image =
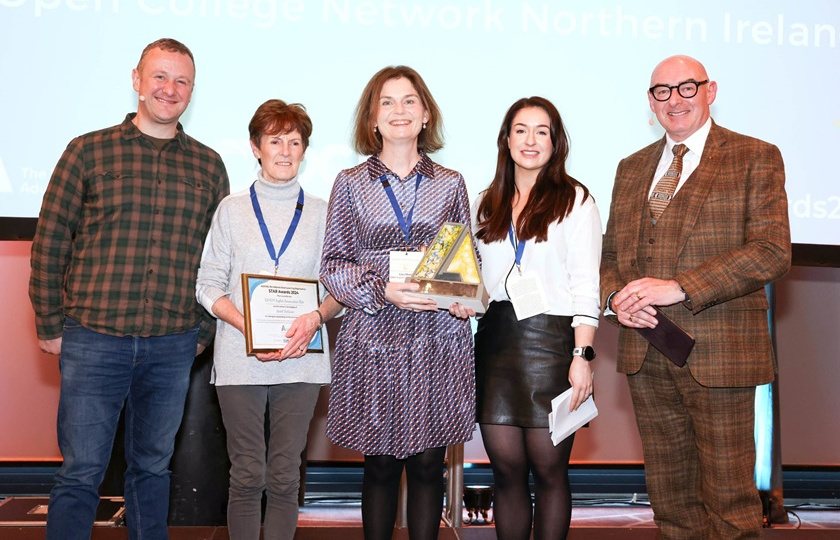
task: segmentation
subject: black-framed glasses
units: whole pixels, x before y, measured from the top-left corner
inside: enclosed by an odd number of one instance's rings
[[[663,85],[656,85],[650,88],[649,91],[653,98],[657,101],[664,102],[669,100],[672,94],[673,89],[677,89],[680,96],[687,99],[694,97],[697,94],[699,86],[709,83],[709,79],[701,81],[685,81],[673,86]]]

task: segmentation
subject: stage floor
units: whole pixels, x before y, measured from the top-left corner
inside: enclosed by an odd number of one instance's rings
[[[573,508],[572,527],[568,540],[656,540],[660,537],[652,519],[652,511],[646,506],[590,504]],[[296,540],[362,540],[360,507],[358,502],[340,503],[333,501],[308,502],[301,510]],[[764,538],[770,540],[840,540],[840,508],[836,500],[820,502],[810,501],[797,508],[788,502],[790,524],[777,525],[765,530]],[[170,540],[229,540],[226,527],[170,527]],[[442,525],[440,540],[491,540],[496,538],[492,525],[468,525],[453,530]],[[44,528],[40,526],[23,527],[0,527],[0,540],[40,540],[44,538]],[[95,527],[92,540],[122,540],[127,538],[125,527]],[[394,539],[408,540],[407,530],[397,528]]]

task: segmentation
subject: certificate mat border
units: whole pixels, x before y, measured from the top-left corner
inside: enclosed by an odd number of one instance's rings
[[[246,355],[253,356],[258,353],[269,352],[276,352],[278,349],[253,348],[253,341],[250,308],[250,289],[249,285],[251,279],[269,280],[284,283],[292,282],[313,284],[315,288],[317,306],[320,307],[321,303],[320,290],[320,284],[318,280],[277,276],[262,274],[241,273],[241,278],[243,298],[243,312],[245,323]],[[319,353],[323,353],[325,344],[324,325],[319,325],[317,332],[320,334],[320,338],[321,348],[308,347],[306,353],[312,352]]]

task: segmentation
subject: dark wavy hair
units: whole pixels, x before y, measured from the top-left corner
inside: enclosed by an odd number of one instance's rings
[[[355,111],[354,132],[352,141],[354,149],[361,155],[374,155],[382,150],[382,141],[381,134],[374,130],[376,119],[378,112],[380,95],[383,87],[388,80],[406,78],[414,87],[428,115],[427,127],[420,132],[418,139],[418,150],[427,153],[432,153],[443,148],[444,142],[442,117],[438,106],[431,93],[420,75],[413,69],[406,66],[400,65],[385,67],[375,74],[370,80],[363,91]]]
[[[520,110],[533,107],[546,111],[550,121],[550,134],[553,151],[547,162],[539,172],[526,204],[517,219],[516,230],[519,239],[524,240],[535,238],[537,242],[547,241],[548,226],[555,221],[561,221],[572,211],[576,195],[576,189],[579,185],[584,191],[584,200],[590,196],[588,189],[566,172],[566,162],[569,152],[569,140],[559,112],[553,104],[545,98],[534,96],[517,100],[506,113],[497,140],[498,152],[496,172],[478,208],[476,237],[487,243],[505,240],[512,218],[512,202],[517,190],[514,181],[515,165],[507,142],[515,116]]]

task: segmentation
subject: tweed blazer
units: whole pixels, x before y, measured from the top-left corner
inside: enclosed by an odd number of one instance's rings
[[[791,249],[783,160],[777,146],[733,132],[713,123],[698,167],[679,190],[661,219],[673,220],[663,236],[650,237],[645,220],[650,220],[647,198],[656,168],[666,143],[664,138],[622,160],[617,170],[603,247],[600,284],[603,305],[610,293],[641,277],[677,280],[691,300],[661,309],[697,339],[687,364],[694,378],[703,386],[724,387],[752,386],[772,381],[775,372],[774,357],[768,327],[765,285],[782,277],[790,269]],[[633,328],[620,327],[617,371],[633,375],[640,369],[650,346]]]

